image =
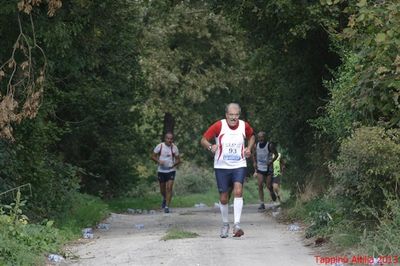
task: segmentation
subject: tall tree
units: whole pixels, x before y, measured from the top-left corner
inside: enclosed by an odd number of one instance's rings
[[[141,122],[141,105],[146,94],[138,61],[138,35],[141,29],[138,19],[137,6],[130,1],[83,1],[75,0],[65,4],[53,23],[44,23],[41,37],[46,43],[46,47],[50,54],[52,81],[55,89],[53,96],[57,103],[53,117],[61,128],[68,129],[61,137],[57,147],[64,160],[83,169],[80,173],[82,190],[90,193],[111,196],[121,193],[130,187],[136,180],[135,161],[141,158],[145,149],[141,144],[142,137],[135,129]]]
[[[200,1],[171,2],[149,1],[142,11],[144,27],[141,42],[141,56],[140,63],[143,69],[149,88],[149,97],[145,103],[147,121],[153,124],[147,132],[155,137],[163,131],[162,119],[167,115],[175,118],[175,132],[182,148],[191,156],[195,156],[201,131],[207,124],[223,115],[224,104],[233,100],[240,101],[240,86],[247,74],[244,68],[243,61],[246,57],[243,39],[243,33],[232,27],[222,14],[218,15],[212,12],[206,2]]]

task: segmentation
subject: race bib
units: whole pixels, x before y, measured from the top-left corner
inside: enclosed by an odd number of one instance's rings
[[[241,144],[231,143],[224,143],[223,148],[223,160],[228,161],[240,161],[242,157],[241,154],[241,149],[242,145]]]

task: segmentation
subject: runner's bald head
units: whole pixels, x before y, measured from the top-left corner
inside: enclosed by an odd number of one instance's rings
[[[166,145],[170,146],[172,144],[174,137],[173,133],[171,132],[167,132],[164,136],[164,141]]]
[[[259,137],[265,137],[266,135],[267,134],[263,131],[261,131],[256,135]]]
[[[233,110],[238,111],[238,114],[242,113],[241,112],[241,108],[239,104],[235,103],[228,103],[230,104],[226,105],[225,112],[228,113],[229,113],[230,110]]]
[[[257,141],[261,143],[265,143],[266,139],[266,133],[264,131],[260,131],[257,135]]]

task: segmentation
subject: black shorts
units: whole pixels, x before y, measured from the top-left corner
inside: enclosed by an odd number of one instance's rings
[[[276,176],[275,175],[272,179],[272,183],[280,184],[280,175]]]
[[[257,169],[256,172],[263,175],[264,176],[273,175],[274,171],[273,173],[273,169],[272,167],[268,167],[267,171],[262,171]]]
[[[175,179],[176,171],[171,171],[173,172],[168,172],[166,173],[162,172],[158,172],[158,181],[162,183],[166,182],[170,180],[174,180]]]

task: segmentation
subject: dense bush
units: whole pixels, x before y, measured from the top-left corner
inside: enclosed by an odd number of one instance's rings
[[[18,126],[18,132],[14,133],[17,145],[0,139],[0,173],[0,191],[5,191],[14,187],[30,183],[31,191],[23,190],[23,195],[25,199],[29,196],[25,212],[33,220],[40,220],[44,218],[52,218],[65,211],[69,206],[73,193],[77,191],[79,187],[79,180],[77,176],[79,168],[67,163],[61,162],[58,157],[53,154],[49,153],[49,144],[57,139],[57,130],[48,124],[43,126],[44,119],[40,113],[35,122],[28,121]],[[2,203],[10,203],[9,199],[2,196]]]
[[[206,192],[211,188],[212,188],[215,183],[215,178],[213,172],[208,169],[200,168],[193,164],[188,162],[182,165],[177,172],[177,174],[175,182],[175,186],[174,190],[177,195],[186,195],[192,193],[202,193]]]
[[[388,200],[399,199],[400,166],[398,160],[400,157],[400,130],[390,130],[386,131],[382,128],[376,127],[363,127],[356,130],[352,136],[343,141],[337,161],[332,164],[330,168],[336,182],[335,191],[339,197],[343,197],[349,205],[347,209],[349,213],[352,212],[359,214],[365,217],[379,217],[385,209],[390,211],[391,205],[387,204]]]
[[[319,134],[325,134],[331,138],[335,144],[340,145],[338,144],[342,139],[350,134],[353,126],[353,122],[356,121],[355,114],[351,107],[352,99],[350,96],[353,83],[353,78],[356,72],[355,67],[359,60],[354,54],[348,53],[344,53],[342,56],[343,64],[334,72],[334,79],[330,81],[325,81],[325,85],[329,90],[330,96],[330,100],[325,107],[325,114],[312,121],[312,124],[319,129]]]

